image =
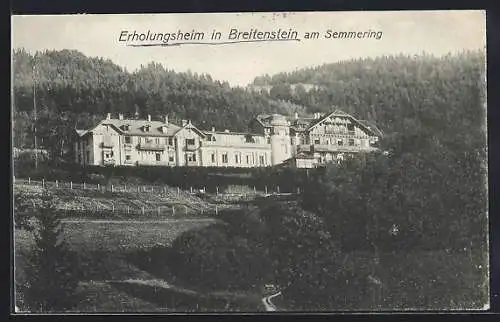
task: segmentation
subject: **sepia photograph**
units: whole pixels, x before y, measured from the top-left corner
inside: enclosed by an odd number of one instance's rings
[[[488,205],[488,168],[486,70],[486,13],[482,10],[447,10],[439,11],[384,11],[11,15],[11,122],[13,274],[11,284],[11,313],[18,314],[158,313],[162,314],[302,312],[375,312],[482,311],[490,309]]]

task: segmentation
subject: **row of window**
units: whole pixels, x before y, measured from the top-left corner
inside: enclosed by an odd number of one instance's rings
[[[145,138],[138,137],[138,141],[139,145],[142,142],[147,143],[164,144],[168,144],[169,146],[173,146],[174,144],[174,139],[173,137],[163,138],[159,138],[143,137]],[[127,144],[129,144],[133,143],[132,137],[130,136],[125,136],[123,141]],[[185,142],[186,145],[195,145],[195,139],[186,139]],[[177,142],[176,140],[175,138],[175,142]]]
[[[243,163],[241,159],[239,154],[234,154],[234,163],[237,164]],[[225,154],[222,154],[222,163],[229,163],[229,157],[227,153],[223,153]],[[251,158],[250,155],[246,155],[245,157],[246,164],[251,164],[253,163]],[[265,158],[262,154],[259,157],[259,164],[264,165],[265,163]],[[216,154],[212,152],[211,157],[211,161],[212,163],[216,163]]]
[[[339,138],[336,141],[332,139],[330,142],[330,140],[326,140],[325,144],[327,145],[334,144],[336,143],[337,145],[342,146],[344,145],[344,140]],[[349,138],[347,144],[348,142],[348,146],[352,146],[356,145],[355,139],[351,138]],[[315,139],[314,140],[314,144],[318,144],[317,145],[321,144],[321,142],[319,138]]]

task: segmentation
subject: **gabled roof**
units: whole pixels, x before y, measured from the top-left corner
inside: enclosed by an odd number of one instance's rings
[[[77,135],[80,137],[84,136],[88,131],[86,130],[81,130],[75,129]]]
[[[370,132],[376,136],[381,136],[382,132],[377,128],[373,125],[368,125],[368,121],[360,121],[352,116],[352,115],[346,113],[340,110],[334,110],[333,112],[326,114],[312,123],[311,124],[307,129],[308,131],[312,129],[316,126],[320,124],[326,119],[332,116],[346,117],[348,118],[362,128],[369,132]]]
[[[203,136],[205,135],[202,132],[196,128],[191,124],[187,124],[183,127],[170,123],[166,124],[160,121],[154,121],[131,119],[106,119],[99,122],[98,124],[87,130],[76,130],[76,133],[81,137],[95,130],[99,125],[110,125],[119,133],[123,135],[140,136],[157,136],[162,137],[173,136],[183,128],[190,126]],[[149,126],[149,131],[144,130],[144,126]],[[163,126],[166,126],[166,132],[161,131]],[[128,130],[126,129],[125,125],[128,125]]]
[[[367,128],[371,130],[376,134],[381,137],[383,136],[383,132],[375,125],[369,121],[365,120],[358,120],[358,122]]]

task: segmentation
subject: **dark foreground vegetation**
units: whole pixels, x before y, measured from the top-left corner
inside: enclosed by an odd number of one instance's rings
[[[322,106],[334,103],[364,119],[368,111],[386,133],[381,143],[382,152],[364,155],[297,176],[297,181],[290,184],[302,190],[297,201],[258,200],[240,210],[220,212],[221,222],[184,232],[169,245],[160,245],[131,254],[129,260],[153,276],[208,290],[257,292],[265,284],[277,284],[284,291],[280,303],[287,310],[412,309],[481,309],[488,303],[487,178],[486,120],[483,53],[465,53],[442,58],[426,57],[417,58],[397,57],[344,63],[277,77],[272,82],[307,76],[309,82],[324,81],[341,89],[336,95],[328,91],[309,98],[321,97]],[[205,170],[164,170],[181,183],[184,179],[194,180],[188,184],[196,186]],[[108,169],[101,179],[126,178],[132,170]],[[140,177],[142,181],[156,179],[159,170],[145,169]],[[261,173],[271,179],[272,171],[294,171],[269,169]],[[251,180],[257,180],[257,174],[250,174]],[[296,102],[308,97],[304,94]],[[333,80],[324,75],[335,75]],[[249,177],[240,173],[240,179]]]

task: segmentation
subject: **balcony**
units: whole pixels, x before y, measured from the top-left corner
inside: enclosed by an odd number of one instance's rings
[[[189,144],[185,146],[185,150],[188,151],[193,151],[197,150],[198,147],[196,145],[192,144]]]
[[[166,148],[167,147],[163,144],[158,144],[150,142],[140,142],[137,147],[139,150],[158,151],[164,151]]]
[[[101,143],[101,147],[104,148],[113,148],[114,146],[114,142],[110,141],[105,141]]]
[[[115,160],[113,159],[104,159],[103,161],[103,165],[108,166],[114,166],[115,164]]]
[[[345,145],[313,145],[311,149],[315,152],[365,152],[377,150],[377,148],[371,147],[364,147],[357,145],[359,146],[353,145],[355,146]]]

